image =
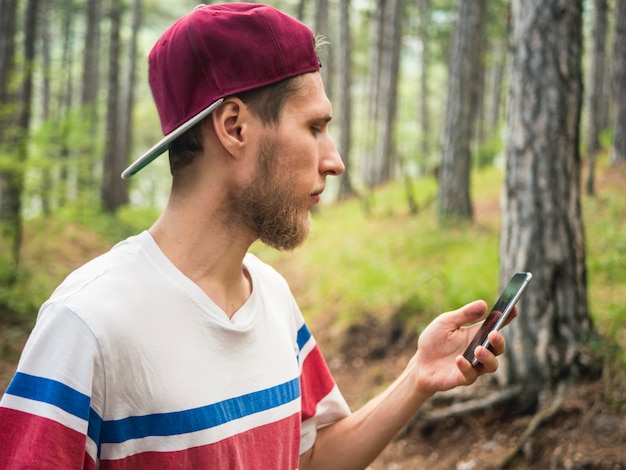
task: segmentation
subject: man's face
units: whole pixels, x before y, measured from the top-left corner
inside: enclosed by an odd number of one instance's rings
[[[345,169],[333,141],[328,132],[328,127],[332,114],[332,108],[324,91],[320,73],[302,75],[300,91],[287,99],[278,125],[264,128],[257,153],[257,165],[253,178],[245,184],[231,188],[229,198],[233,215],[239,219],[266,244],[278,249],[289,250],[299,246],[306,238],[310,230],[310,208],[319,202],[320,195],[324,189],[326,175],[340,175]]]

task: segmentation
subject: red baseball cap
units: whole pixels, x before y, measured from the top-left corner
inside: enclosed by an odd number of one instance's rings
[[[244,3],[223,4],[200,6],[173,24],[159,39],[149,54],[149,81],[165,137],[124,171],[121,178],[128,179],[167,150],[171,142],[207,116],[220,105],[225,97],[274,83],[299,75],[319,70],[320,64],[315,48],[313,32],[306,25],[268,5]]]

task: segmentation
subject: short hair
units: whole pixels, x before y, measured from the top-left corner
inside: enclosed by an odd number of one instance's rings
[[[275,125],[279,123],[284,105],[287,99],[299,90],[301,76],[295,76],[276,83],[237,94],[237,95],[262,122],[266,126]],[[188,165],[203,152],[202,137],[202,130],[203,120],[181,135],[170,144],[169,149],[170,172],[173,176],[181,169]]]

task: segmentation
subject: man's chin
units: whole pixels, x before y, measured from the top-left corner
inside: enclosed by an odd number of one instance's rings
[[[310,224],[307,220],[307,224],[302,224],[297,228],[288,233],[284,233],[278,236],[275,234],[272,236],[260,236],[259,238],[261,242],[268,246],[276,249],[280,251],[291,251],[303,244],[310,234]]]

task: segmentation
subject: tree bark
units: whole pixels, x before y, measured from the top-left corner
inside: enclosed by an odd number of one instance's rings
[[[121,118],[120,109],[120,85],[119,81],[120,73],[120,35],[122,12],[122,5],[121,0],[113,0],[111,4],[110,18],[111,22],[109,54],[108,89],[105,148],[103,167],[103,177],[101,189],[101,201],[103,209],[109,213],[114,213],[124,202],[124,182],[120,176],[127,162],[122,160],[119,151],[118,122]]]
[[[58,102],[55,125],[56,135],[59,147],[57,152],[60,169],[56,184],[56,194],[59,207],[63,207],[67,204],[70,194],[77,191],[72,186],[71,175],[71,163],[70,158],[72,154],[71,146],[69,142],[69,127],[71,123],[70,116],[74,101],[74,86],[72,45],[73,38],[74,6],[74,1],[63,2],[62,36],[63,40],[62,53],[62,71],[61,84],[58,90]]]
[[[123,90],[123,98],[120,104],[120,118],[117,123],[117,145],[118,149],[116,153],[117,157],[121,163],[120,168],[125,168],[128,164],[130,158],[132,134],[132,113],[135,101],[135,90],[137,59],[137,45],[138,33],[141,26],[142,19],[141,8],[141,0],[133,0],[132,5],[131,34],[130,43],[128,47],[128,53],[127,76],[125,80],[125,86]],[[129,203],[129,184],[118,175],[116,183],[120,185],[118,190],[119,201],[120,205]],[[111,176],[115,179],[115,174]]]
[[[470,144],[473,126],[472,116],[475,107],[476,95],[474,84],[478,83],[481,55],[481,28],[485,7],[484,0],[459,0],[459,14],[454,33],[450,61],[443,138],[443,149],[439,178],[439,219],[444,222],[451,220],[471,220],[473,211],[470,196],[470,177],[471,163]]]
[[[88,134],[96,137],[98,126],[97,99],[99,88],[99,75],[101,0],[87,0],[86,5],[87,10],[84,41],[82,78],[81,83],[81,117],[86,126]],[[95,153],[98,146],[98,139],[90,138],[81,143],[81,156],[78,161],[78,182],[79,194],[85,195],[87,200],[93,199],[93,193],[96,157]]]
[[[430,154],[430,147],[429,143],[430,137],[430,117],[428,103],[428,70],[430,59],[428,50],[429,44],[428,19],[430,4],[430,0],[418,0],[419,18],[419,38],[422,46],[421,53],[420,96],[419,110],[420,122],[420,149],[425,162]]]
[[[515,271],[531,271],[535,277],[518,305],[520,315],[505,331],[508,346],[501,370],[507,382],[524,384],[520,406],[533,406],[541,389],[565,379],[582,376],[588,367],[584,346],[594,330],[588,309],[584,235],[580,199],[580,170],[579,133],[582,96],[582,0],[513,0],[508,127],[506,158],[506,180],[503,196],[503,211],[500,252],[500,279],[502,286]]]
[[[606,57],[605,53],[607,22],[608,0],[594,0],[592,19],[591,45],[590,50],[587,90],[587,121],[586,146],[588,162],[587,191],[588,195],[594,195],[595,165],[596,155],[600,148],[599,135],[601,130],[599,119],[601,102],[603,94],[605,61]]]
[[[351,181],[350,149],[351,139],[352,102],[351,95],[352,76],[351,55],[352,42],[351,38],[350,21],[350,0],[340,0],[339,6],[340,10],[340,25],[339,56],[342,67],[342,72],[339,76],[339,125],[340,131],[339,148],[339,152],[342,157],[345,167],[345,171],[340,178],[339,199],[345,199],[355,194],[355,190],[352,186]]]
[[[495,62],[491,68],[491,100],[487,118],[487,131],[486,138],[491,138],[496,131],[498,130],[501,118],[503,81],[505,76],[507,55],[506,52],[506,44],[499,44],[494,52],[495,58]]]
[[[615,111],[613,127],[613,142],[611,150],[611,163],[614,163],[626,161],[626,46],[626,2],[622,1],[616,1],[614,6],[613,71],[613,102],[615,106]]]
[[[2,250],[2,261],[10,267],[6,281],[13,283],[19,262],[19,249],[21,241],[21,219],[20,215],[21,199],[21,171],[19,157],[19,142],[21,138],[19,125],[21,120],[18,95],[14,82],[16,70],[16,48],[17,0],[0,0],[0,7],[0,58],[0,149],[5,160],[0,171],[0,232],[2,236],[2,242],[6,242],[9,246],[8,250]]]
[[[377,61],[373,62],[375,76],[376,90],[372,98],[375,109],[371,115],[373,127],[372,131],[373,147],[368,164],[369,174],[367,179],[371,187],[375,187],[389,181],[393,176],[397,158],[394,142],[394,129],[397,112],[397,90],[399,71],[400,52],[402,36],[402,18],[403,4],[402,0],[382,0],[382,9],[379,13],[379,24],[378,29],[379,35]]]
[[[41,113],[41,121],[47,124],[51,116],[50,108],[52,99],[50,78],[52,67],[51,40],[50,23],[44,20],[48,17],[50,10],[50,4],[49,0],[43,0],[40,13],[42,17],[41,26],[41,53],[42,57],[41,92],[41,100],[42,104]],[[39,195],[44,216],[49,216],[52,211],[52,182],[51,165],[47,164],[42,167],[41,184],[39,188]],[[50,148],[53,140],[48,136],[46,144],[46,148]]]
[[[315,18],[314,23],[315,33],[325,38],[330,43],[317,52],[318,53],[322,66],[320,70],[327,94],[332,102],[333,90],[333,69],[332,62],[333,54],[330,54],[328,48],[334,46],[330,40],[329,17],[329,4],[328,0],[315,0]]]

